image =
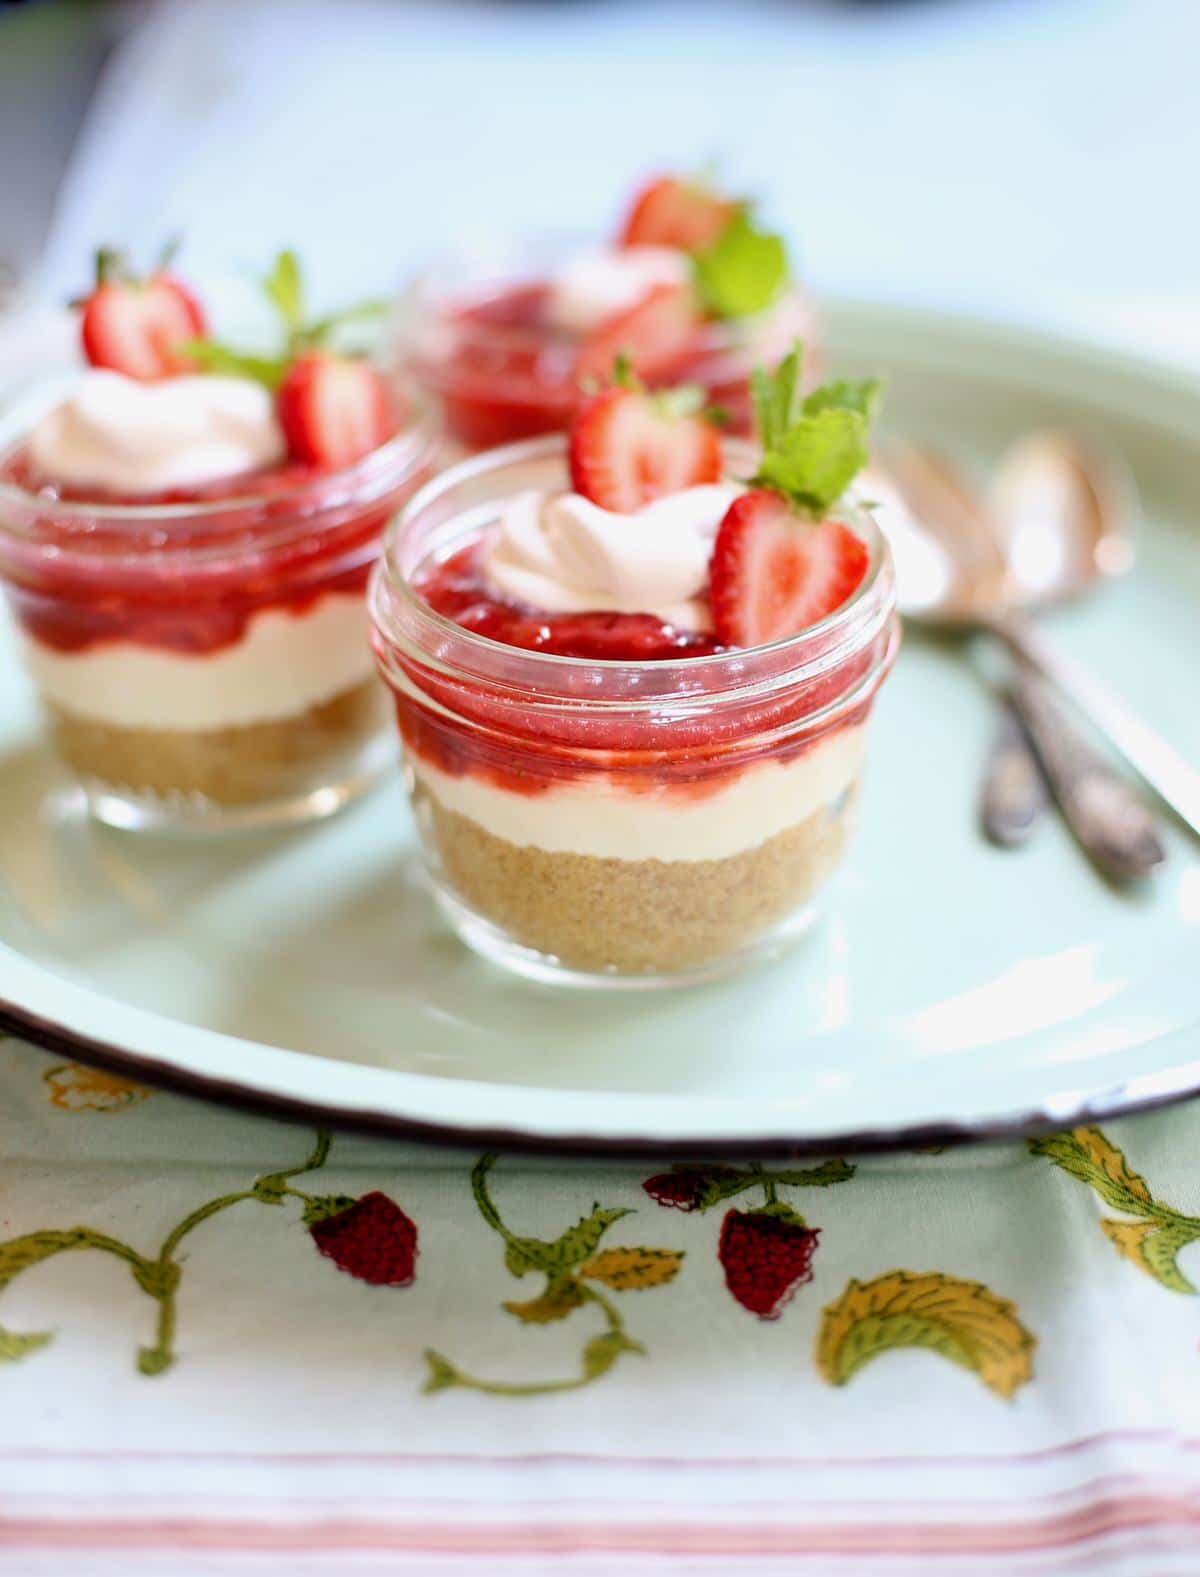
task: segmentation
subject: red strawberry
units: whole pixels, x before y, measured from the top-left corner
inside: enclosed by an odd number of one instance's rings
[[[310,351],[298,357],[291,365],[278,391],[277,410],[292,457],[305,463],[338,469],[354,464],[391,437],[395,427],[387,386],[380,372],[366,359],[339,356],[325,351]]]
[[[790,1209],[782,1205],[752,1212],[728,1211],[722,1224],[718,1252],[729,1291],[739,1304],[763,1319],[777,1319],[798,1286],[812,1279],[811,1263],[819,1237],[819,1230],[809,1228]]]
[[[375,1190],[354,1201],[339,1196],[311,1200],[305,1210],[305,1222],[319,1251],[347,1273],[370,1284],[403,1287],[414,1282],[418,1232],[415,1224],[389,1197]]]
[[[175,351],[174,347],[207,334],[203,312],[189,288],[173,274],[161,269],[142,281],[124,276],[114,255],[102,251],[98,260],[96,288],[84,299],[81,333],[84,352],[90,365],[115,371],[137,380],[150,381],[196,370],[192,363]]]
[[[642,1185],[645,1192],[661,1206],[678,1209],[686,1213],[706,1208],[720,1198],[720,1184],[745,1176],[732,1168],[720,1166],[706,1167],[683,1167],[674,1171],[653,1176],[645,1180]]]
[[[711,562],[711,604],[716,637],[722,644],[749,648],[802,632],[842,606],[862,582],[868,563],[867,547],[855,533],[836,520],[813,522],[800,515],[782,495],[766,489],[745,493],[732,503],[719,528]]]
[[[676,177],[662,177],[653,180],[639,190],[622,229],[619,243],[624,246],[655,245],[693,252],[705,249],[717,240],[741,205],[737,202],[719,196],[700,183],[687,181]]]
[[[672,413],[668,397],[658,397],[632,388],[612,387],[589,400],[573,423],[568,446],[572,487],[603,509],[629,514],[658,498],[695,485],[719,481],[723,462],[717,432],[709,421],[698,415]]]
[[[667,382],[690,347],[701,321],[693,291],[689,286],[664,284],[654,287],[639,303],[600,324],[584,338],[575,367],[578,382],[607,380],[617,356],[625,354],[634,373],[647,382]]]

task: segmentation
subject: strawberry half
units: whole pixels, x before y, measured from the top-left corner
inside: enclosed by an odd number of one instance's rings
[[[277,394],[277,413],[293,458],[318,467],[341,468],[354,464],[390,438],[395,428],[387,386],[381,374],[369,361],[313,350],[298,357],[290,366]]]
[[[653,179],[637,193],[620,235],[621,246],[655,245],[693,252],[704,250],[717,240],[742,205],[735,201],[719,196],[701,184],[674,177]]]
[[[83,350],[89,363],[146,382],[195,371],[194,365],[174,348],[207,334],[203,312],[189,288],[174,275],[161,269],[142,281],[115,274],[116,258],[102,252],[98,265],[98,283],[83,303],[81,330]]]
[[[626,387],[611,387],[589,400],[572,425],[569,448],[570,471],[573,488],[599,506],[618,513],[632,513],[662,496],[721,479],[722,458],[718,435],[710,422],[697,415],[672,413],[668,396],[657,396]]]
[[[701,320],[694,294],[689,286],[664,284],[653,288],[639,303],[602,323],[584,338],[576,363],[577,381],[601,381],[607,379],[618,356],[626,356],[634,374],[646,381],[669,381],[690,347]]]
[[[798,634],[840,608],[860,585],[868,567],[868,550],[859,537],[845,525],[832,519],[815,522],[804,518],[779,492],[758,489],[742,495],[730,506],[719,527],[711,562],[711,605],[716,637],[721,644],[749,648]]]

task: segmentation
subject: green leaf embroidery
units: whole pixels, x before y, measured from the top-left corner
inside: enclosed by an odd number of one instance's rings
[[[1125,1222],[1101,1216],[1100,1227],[1121,1255],[1160,1283],[1168,1291],[1193,1296],[1197,1289],[1178,1267],[1177,1256],[1184,1247],[1200,1239],[1200,1218],[1186,1215],[1154,1198],[1144,1178],[1132,1169],[1122,1151],[1097,1128],[1082,1128],[1030,1142],[1031,1153],[1045,1158],[1092,1189],[1106,1204],[1138,1219]]]
[[[1125,1222],[1103,1217],[1099,1220],[1101,1228],[1120,1253],[1170,1291],[1186,1295],[1194,1295],[1197,1289],[1178,1267],[1177,1256],[1182,1249],[1200,1238],[1200,1221],[1186,1219],[1161,1221],[1151,1220]]]
[[[1145,1180],[1130,1168],[1122,1152],[1113,1145],[1100,1130],[1093,1128],[1078,1128],[1070,1132],[1030,1141],[1031,1153],[1045,1157],[1066,1172],[1087,1184],[1109,1205],[1135,1215],[1150,1214],[1153,1200]]]
[[[844,1385],[875,1356],[898,1347],[926,1348],[971,1371],[997,1395],[1008,1398],[1031,1378],[1034,1338],[1017,1318],[1015,1306],[979,1283],[959,1280],[940,1273],[915,1274],[897,1270],[864,1284],[852,1279],[839,1299],[824,1310],[815,1353],[818,1370],[831,1385]]]
[[[597,1253],[602,1238],[613,1223],[632,1213],[628,1208],[593,1205],[592,1211],[552,1241],[514,1234],[506,1225],[492,1197],[488,1182],[497,1158],[490,1154],[481,1156],[471,1170],[471,1190],[482,1219],[504,1242],[504,1263],[511,1274],[519,1278],[531,1271],[543,1273],[547,1279],[540,1295],[529,1300],[504,1302],[503,1309],[531,1327],[564,1321],[583,1308],[601,1314],[605,1328],[588,1339],[581,1352],[579,1374],[568,1378],[517,1382],[486,1379],[461,1370],[438,1352],[426,1351],[428,1372],[423,1389],[426,1395],[456,1387],[507,1397],[541,1396],[580,1389],[604,1375],[624,1353],[642,1353],[644,1349],[625,1332],[623,1317],[608,1293],[646,1289],[667,1283],[677,1274],[683,1254],[641,1247],[617,1248]]]
[[[510,1301],[504,1303],[503,1308],[525,1323],[540,1324],[550,1323],[566,1318],[585,1301],[583,1295],[576,1282],[566,1280],[548,1285],[541,1295],[534,1299],[522,1302]]]
[[[29,1354],[49,1344],[53,1338],[51,1332],[21,1333],[11,1332],[0,1326],[0,1363],[17,1361]]]

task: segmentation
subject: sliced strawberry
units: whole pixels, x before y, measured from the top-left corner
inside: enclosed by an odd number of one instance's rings
[[[292,363],[277,394],[277,411],[292,457],[309,464],[333,468],[353,465],[391,437],[395,427],[387,386],[379,371],[365,359],[344,357],[321,351],[304,353]]]
[[[674,177],[653,179],[638,192],[621,231],[620,245],[654,245],[694,252],[710,247],[725,229],[741,205],[737,202],[720,196],[701,184]]]
[[[846,525],[832,519],[814,523],[801,516],[782,495],[765,489],[742,494],[729,508],[719,528],[711,562],[711,604],[716,637],[723,645],[749,648],[801,633],[842,606],[862,582],[868,563],[867,547]]]
[[[203,311],[188,287],[172,274],[159,271],[143,282],[114,279],[102,280],[84,301],[81,328],[83,350],[90,365],[116,371],[134,379],[150,381],[197,370],[193,364],[174,349],[180,344],[206,335]]]
[[[633,372],[645,381],[668,381],[688,351],[701,321],[694,294],[688,285],[663,285],[654,287],[639,303],[600,324],[585,337],[576,362],[576,376],[579,381],[608,379],[617,356],[625,354]]]
[[[722,460],[718,436],[712,424],[699,416],[673,414],[668,399],[625,387],[612,387],[589,400],[575,420],[570,434],[569,455],[572,486],[580,493],[604,509],[628,514],[663,496],[720,479]]]

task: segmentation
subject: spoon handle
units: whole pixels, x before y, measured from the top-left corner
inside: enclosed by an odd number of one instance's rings
[[[1052,696],[1044,681],[1020,665],[1010,687],[1010,698],[1028,733],[1064,818],[1080,846],[1103,876],[1126,883],[1148,876],[1166,857],[1153,817],[1137,790],[1100,755]]]
[[[1080,665],[1057,650],[1045,635],[1025,619],[1011,614],[987,623],[986,628],[1076,707],[1189,831],[1200,840],[1200,772],[1183,758],[1106,685]]]
[[[1048,804],[1046,781],[1028,738],[1009,701],[1005,700],[985,765],[979,804],[980,821],[985,834],[992,843],[1005,848],[1019,847],[1028,841]]]

